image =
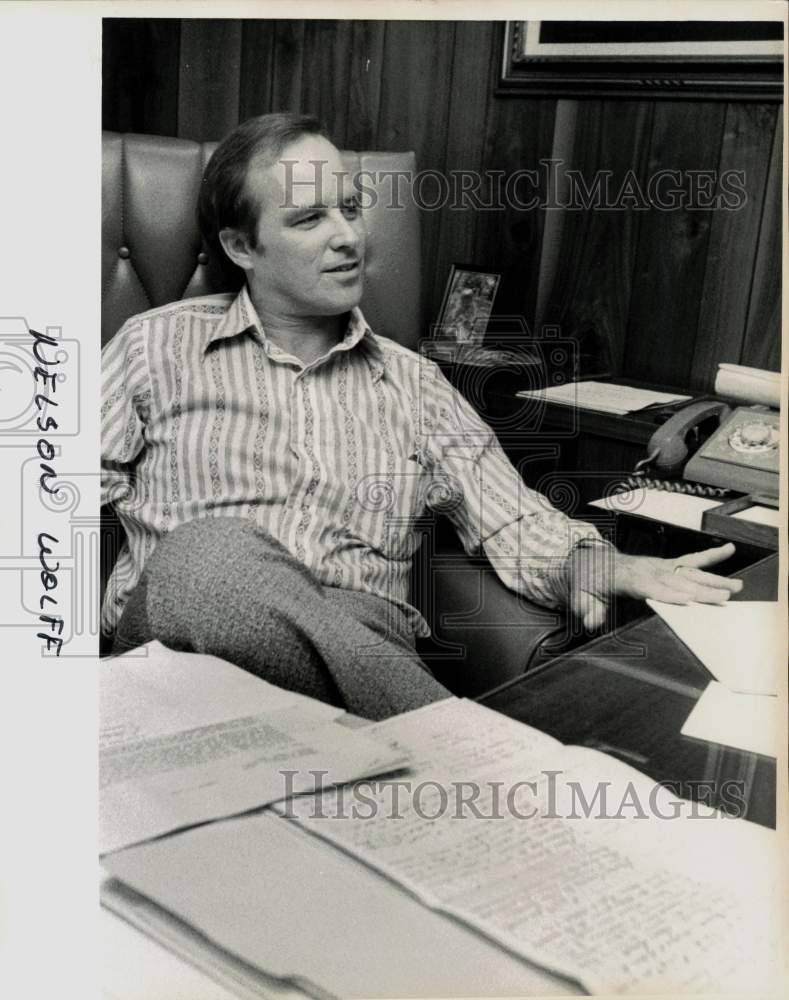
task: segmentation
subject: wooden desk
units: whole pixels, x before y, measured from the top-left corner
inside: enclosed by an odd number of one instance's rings
[[[513,389],[504,386],[482,395],[483,408],[474,400],[484,418],[494,430],[508,456],[530,486],[552,498],[569,516],[583,516],[582,505],[609,493],[614,485],[620,483],[633,473],[636,464],[647,456],[648,442],[657,429],[684,404],[655,406],[623,415],[599,412],[532,399],[518,397]],[[639,388],[659,390],[678,395],[686,395],[688,391],[665,385],[649,384],[626,378],[616,378],[617,382]],[[705,426],[710,431],[716,421],[712,420]]]
[[[632,473],[637,463],[647,455],[647,443],[658,428],[675,411],[670,407],[655,407],[622,415],[599,412],[517,397],[511,390],[490,391],[485,398],[486,412],[482,414],[496,432],[502,446],[530,486],[554,498],[564,512],[572,516],[582,516],[582,505],[608,493],[612,486]],[[662,390],[668,387],[648,386]]]
[[[670,786],[677,794],[723,808],[736,805],[735,795],[745,800],[737,814],[766,826],[775,827],[776,761],[772,758],[682,736],[680,729],[712,677],[705,667],[692,655],[661,619],[653,614],[547,663],[537,670],[476,699],[490,707],[551,734],[562,741],[601,749]],[[771,555],[740,573],[746,585],[735,600],[777,600],[778,555]]]

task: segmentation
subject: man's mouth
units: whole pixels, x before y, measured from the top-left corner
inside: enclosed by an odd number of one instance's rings
[[[348,272],[358,269],[360,262],[358,259],[353,261],[344,263],[335,267],[326,269],[327,273]]]

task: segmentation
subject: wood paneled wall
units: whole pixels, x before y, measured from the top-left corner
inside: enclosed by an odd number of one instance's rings
[[[504,272],[496,311],[522,315],[531,328],[550,322],[608,354],[614,372],[700,390],[710,390],[718,360],[776,369],[780,368],[781,118],[778,104],[636,100],[566,100],[495,94],[503,31],[502,23],[468,22],[105,19],[104,26],[104,128],[215,140],[246,117],[274,110],[312,111],[324,120],[339,147],[415,151],[420,170],[515,173],[553,157],[580,171],[590,185],[597,170],[611,170],[615,190],[631,170],[642,187],[658,170],[743,170],[746,199],[738,210],[689,208],[604,210],[531,209],[461,210],[448,206],[424,213],[425,324],[435,319],[451,262],[477,263]],[[540,180],[540,197],[549,194]]]

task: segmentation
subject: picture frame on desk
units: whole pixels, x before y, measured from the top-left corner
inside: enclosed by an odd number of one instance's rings
[[[475,265],[452,263],[450,269],[438,318],[432,330],[433,341],[436,347],[447,348],[447,353],[454,357],[458,348],[462,348],[467,357],[471,357],[474,348],[481,348],[485,337],[501,278],[501,273]]]

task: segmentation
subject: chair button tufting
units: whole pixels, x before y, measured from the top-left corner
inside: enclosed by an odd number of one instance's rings
[[[198,264],[204,265],[208,263],[208,254],[204,252],[199,252],[197,258]]]
[[[129,248],[125,246],[121,246],[118,251],[118,256],[123,259],[128,259],[130,256],[130,252]]]

